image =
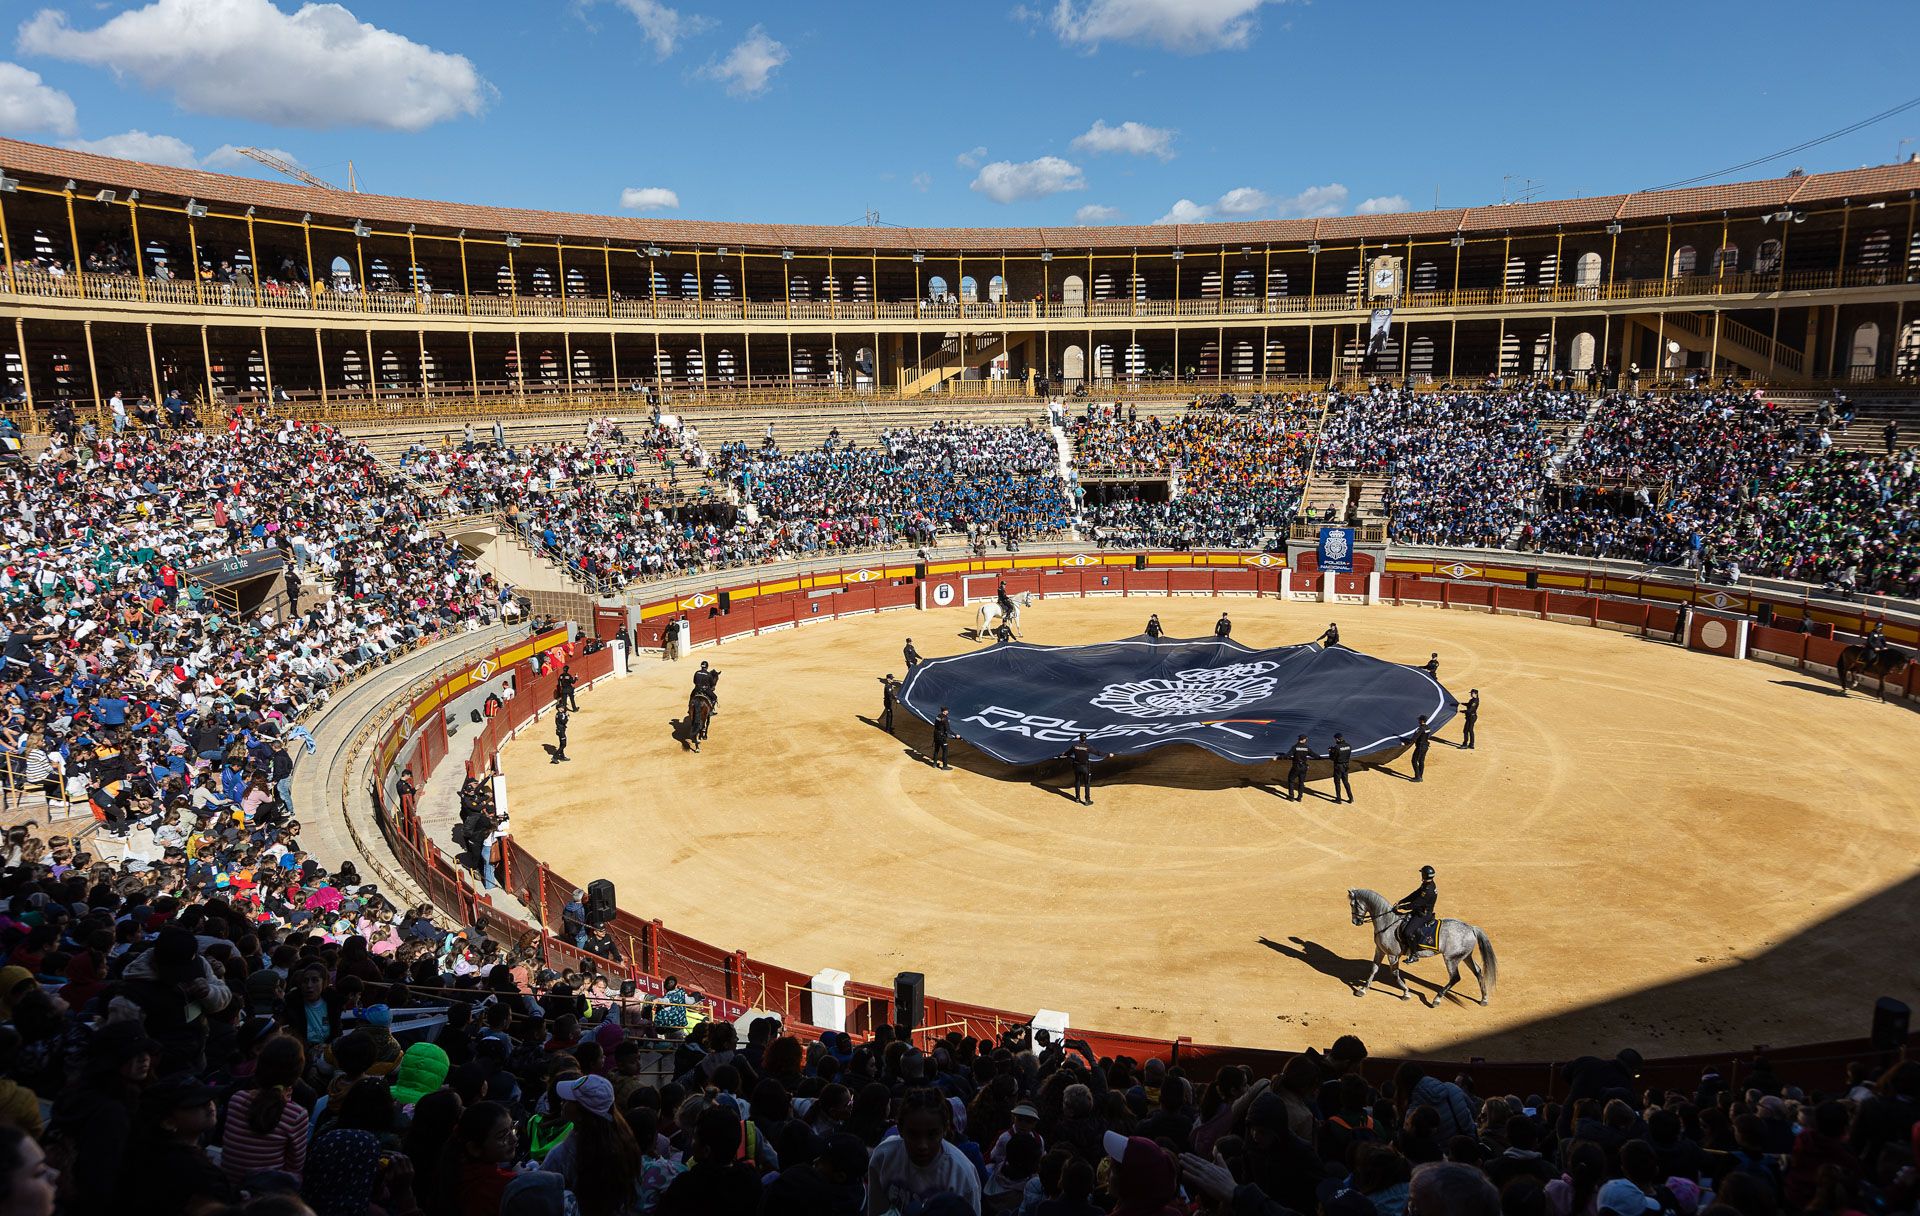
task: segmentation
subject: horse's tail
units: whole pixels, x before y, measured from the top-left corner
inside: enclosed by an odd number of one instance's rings
[[[1489,938],[1479,927],[1473,925],[1472,929],[1480,954],[1487,995],[1491,996],[1495,988],[1497,977],[1497,959]]]

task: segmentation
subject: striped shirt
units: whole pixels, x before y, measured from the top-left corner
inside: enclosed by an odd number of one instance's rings
[[[249,1119],[252,1107],[260,1091],[246,1088],[233,1095],[228,1108],[220,1164],[226,1175],[237,1183],[253,1174],[265,1171],[283,1171],[298,1179],[304,1171],[309,1115],[305,1108],[289,1098],[277,1124],[265,1135],[254,1134]]]

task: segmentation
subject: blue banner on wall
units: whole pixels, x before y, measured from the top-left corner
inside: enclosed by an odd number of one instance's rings
[[[1321,571],[1332,573],[1353,573],[1353,554],[1354,528],[1323,527],[1319,530],[1318,563]]]

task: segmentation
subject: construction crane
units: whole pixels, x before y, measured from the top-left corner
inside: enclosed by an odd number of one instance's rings
[[[339,193],[339,188],[275,154],[254,147],[238,147],[235,151],[273,170],[310,186]],[[348,192],[357,193],[357,181],[352,162],[348,161]]]

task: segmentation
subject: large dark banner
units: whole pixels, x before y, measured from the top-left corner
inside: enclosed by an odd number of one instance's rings
[[[1410,741],[1422,713],[1435,731],[1455,714],[1456,700],[1424,670],[1313,643],[1263,650],[1220,639],[1154,640],[1143,637],[1070,648],[1004,643],[986,649],[923,662],[905,680],[900,704],[929,723],[946,707],[958,736],[979,751],[1011,765],[1029,765],[1056,758],[1083,732],[1095,751],[1125,757],[1173,744],[1192,744],[1242,764],[1269,763],[1305,732],[1315,753],[1323,756],[1336,732],[1344,733],[1356,756],[1399,749]]]

